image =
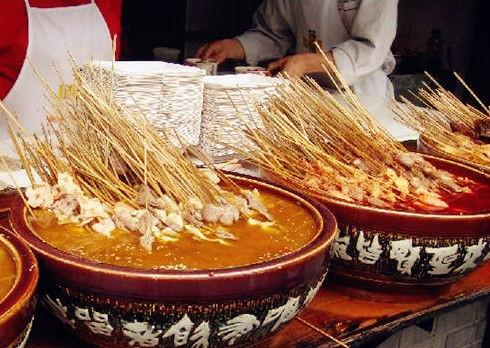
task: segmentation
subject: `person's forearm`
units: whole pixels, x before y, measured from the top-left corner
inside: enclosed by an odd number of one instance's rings
[[[241,44],[244,50],[247,63],[251,65],[257,65],[259,62],[272,60],[280,58],[287,54],[288,50],[284,45],[279,44],[275,41],[261,32],[253,30],[255,31],[249,31],[241,35],[236,38]]]

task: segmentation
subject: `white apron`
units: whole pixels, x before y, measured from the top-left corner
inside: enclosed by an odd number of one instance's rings
[[[69,56],[71,56],[77,65],[90,59],[105,60],[112,60],[112,43],[110,33],[104,18],[94,2],[84,5],[56,8],[35,8],[30,6],[29,1],[25,0],[28,19],[28,41],[26,57],[18,77],[13,87],[3,101],[7,108],[18,116],[22,125],[32,132],[40,132],[42,123],[46,121],[48,103],[45,97],[46,90],[33,68],[37,69],[40,75],[57,94],[62,84],[68,85],[72,83],[72,68]],[[0,117],[0,135],[1,149],[8,155],[13,153],[3,117]]]
[[[305,34],[314,28],[316,37],[320,40],[324,50],[329,52],[335,45],[331,44],[349,40],[354,19],[357,14],[357,9],[361,0],[339,0],[335,1],[315,0],[301,0],[296,3],[299,7],[296,11],[302,15],[295,18],[296,24],[293,32],[296,37],[296,42],[295,53],[298,54],[317,51],[311,49],[308,44],[308,38]],[[373,95],[392,97],[394,96],[393,87],[385,72],[381,68],[370,74],[368,78],[359,81],[351,87],[354,93],[361,95]],[[390,74],[394,66],[389,68]],[[313,12],[309,9],[315,9]]]
[[[256,65],[260,62],[275,60],[288,55],[315,52],[312,42],[320,41],[326,51],[331,50],[338,68],[356,93],[366,95],[373,95],[385,98],[392,95],[392,86],[387,76],[394,69],[394,57],[384,46],[390,45],[396,31],[396,17],[398,0],[265,0],[254,17],[254,27],[238,37],[245,51],[247,62],[251,65]],[[351,38],[359,35],[373,40],[373,47],[363,46]],[[318,78],[323,78],[328,86],[325,74],[316,74]]]

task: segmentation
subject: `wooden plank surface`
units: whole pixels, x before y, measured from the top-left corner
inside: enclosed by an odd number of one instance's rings
[[[341,284],[331,277],[320,291],[307,309],[301,313],[300,318],[313,327],[311,327],[300,321],[295,320],[268,340],[256,345],[255,348],[304,347],[314,347],[318,346],[331,347],[339,346],[321,332],[326,333],[340,339],[350,346],[358,346],[378,337],[383,336],[427,318],[452,309],[458,306],[485,298],[490,299],[490,263],[487,263],[462,280],[448,287],[432,292],[416,294],[404,294],[398,291],[380,292],[358,289]],[[39,309],[31,338],[26,348],[76,348],[88,346],[69,334],[49,315]]]

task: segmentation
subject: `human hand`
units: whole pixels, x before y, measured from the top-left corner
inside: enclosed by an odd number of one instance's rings
[[[221,63],[227,59],[245,59],[245,52],[243,47],[238,39],[225,39],[206,44],[199,49],[197,53],[197,57],[204,60],[208,59],[212,59],[220,63]]]
[[[287,74],[292,77],[300,77],[306,74],[325,71],[323,65],[327,65],[325,64],[323,56],[319,53],[308,53],[304,54],[300,54],[285,57],[273,62],[268,65],[268,70],[275,72],[282,72]],[[325,54],[329,60],[333,62],[333,57],[330,51]]]

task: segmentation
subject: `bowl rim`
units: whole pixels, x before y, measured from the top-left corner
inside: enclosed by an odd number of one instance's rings
[[[443,151],[439,149],[429,145],[426,140],[428,135],[422,133],[417,141],[417,149],[422,152],[426,155],[431,156],[435,156],[455,162],[461,165],[472,169],[480,172],[485,175],[490,175],[490,166],[482,165],[468,161],[460,157],[448,154]]]
[[[242,266],[219,269],[195,270],[156,270],[115,265],[107,263],[97,262],[90,259],[68,253],[51,245],[36,235],[26,220],[26,208],[21,197],[14,198],[11,208],[10,224],[14,232],[21,238],[33,249],[44,257],[69,266],[94,272],[103,272],[104,274],[142,279],[150,278],[155,281],[170,280],[188,280],[193,281],[206,280],[211,276],[215,279],[231,279],[271,271],[300,263],[304,260],[316,256],[333,243],[338,227],[335,217],[323,204],[301,193],[263,179],[236,173],[225,173],[228,177],[250,183],[271,191],[290,197],[299,202],[313,214],[319,225],[316,233],[308,243],[292,252],[267,261]]]
[[[414,212],[381,208],[349,202],[343,200],[324,196],[307,190],[307,194],[323,203],[330,204],[337,206],[346,207],[360,211],[369,212],[373,213],[401,217],[406,217],[424,220],[425,219],[451,221],[462,221],[472,219],[490,219],[490,208],[486,211],[469,214],[440,214],[428,213]],[[476,175],[483,177],[490,182],[490,176],[487,174],[475,168],[446,158],[442,158],[426,154],[417,153],[423,157],[459,167],[472,172]],[[266,175],[271,175],[271,178],[283,184],[293,190],[297,190],[299,189],[284,183],[284,180],[277,178],[269,173]]]
[[[0,299],[0,324],[8,321],[14,315],[22,309],[30,300],[34,296],[39,278],[39,270],[37,260],[34,254],[27,244],[19,237],[4,227],[0,226],[0,243],[7,251],[13,259],[15,263],[16,273],[15,281],[13,285],[6,294],[4,298]]]

